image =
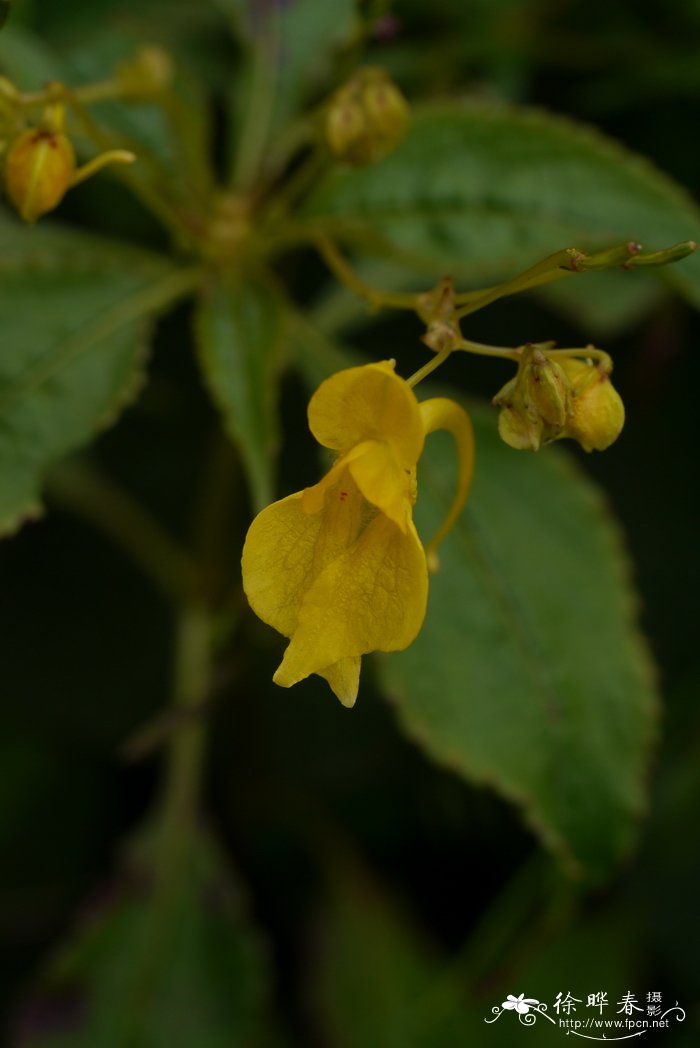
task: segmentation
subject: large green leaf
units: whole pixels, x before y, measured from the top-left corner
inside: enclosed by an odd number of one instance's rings
[[[436,277],[446,273],[479,283],[509,275],[562,247],[596,248],[626,240],[637,240],[651,250],[700,236],[700,212],[683,190],[645,161],[590,128],[538,111],[525,109],[454,105],[420,112],[401,146],[383,161],[368,168],[336,170],[307,200],[301,220],[386,252],[398,255],[404,262]],[[691,300],[700,305],[700,260],[697,256],[664,272]]]
[[[38,510],[42,479],[47,468],[67,452],[85,443],[96,431],[112,423],[141,387],[150,317],[177,295],[183,278],[158,256],[115,242],[46,225],[31,230],[3,217],[0,226],[3,247],[0,262],[0,328],[3,344],[0,360],[0,531],[7,531]]]
[[[654,686],[647,654],[633,620],[634,601],[619,535],[596,488],[580,476],[564,453],[552,448],[535,455],[512,451],[497,438],[494,415],[477,412],[477,474],[467,509],[443,549],[441,571],[432,579],[428,614],[422,632],[407,651],[382,659],[381,670],[404,728],[429,755],[469,780],[489,786],[520,806],[528,824],[570,869],[601,877],[633,843],[644,803],[647,764],[656,715]],[[450,501],[454,467],[449,445],[432,436],[420,468],[418,508],[422,534],[432,533]]]
[[[54,1030],[49,1019],[23,1041],[30,1048],[229,1048],[234,1044],[255,1048],[272,1044],[265,955],[258,937],[248,926],[236,894],[208,841],[200,838],[191,849],[181,888],[163,921],[160,898],[149,890],[147,878],[124,882],[60,952],[39,986],[37,1016],[54,1015]]]
[[[273,498],[273,460],[277,445],[276,391],[282,350],[283,326],[282,317],[276,295],[263,286],[249,281],[230,281],[213,284],[205,294],[197,311],[195,328],[200,360],[206,382],[222,413],[226,429],[240,449],[250,482],[253,499],[259,510]]]

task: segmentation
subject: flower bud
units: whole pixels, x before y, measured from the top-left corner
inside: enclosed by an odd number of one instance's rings
[[[154,45],[148,45],[141,48],[134,57],[118,65],[116,71],[116,77],[124,93],[135,98],[147,98],[160,93],[169,87],[173,78],[173,63],[169,54],[161,48]]]
[[[544,424],[542,420],[524,410],[522,406],[514,403],[502,407],[498,420],[498,429],[502,440],[511,447],[518,450],[539,450],[545,441]]]
[[[549,424],[560,429],[566,424],[568,403],[568,382],[567,377],[560,364],[550,359],[540,350],[536,350],[524,371],[524,395],[536,414]]]
[[[60,131],[38,128],[25,130],[14,142],[8,153],[6,161],[5,179],[7,194],[23,219],[32,224],[42,215],[56,208],[73,182],[76,168],[75,152],[69,139]]]
[[[346,88],[337,93],[326,113],[325,130],[326,140],[332,152],[337,156],[361,163],[365,148],[364,144],[367,133],[366,120],[361,106],[352,89]]]
[[[332,97],[326,111],[324,131],[327,144],[335,155],[351,163],[362,165],[378,159],[396,146],[407,128],[409,117],[409,108],[402,94],[382,69],[362,69]]]
[[[369,126],[375,134],[391,145],[396,144],[403,136],[408,126],[410,116],[408,104],[400,91],[383,71],[379,69],[366,70],[365,84],[361,93]]]
[[[501,407],[498,420],[499,434],[505,443],[517,450],[539,450],[547,438],[546,428],[543,419],[530,409],[524,396],[520,370],[493,398],[493,404]]]
[[[622,400],[610,381],[607,371],[599,365],[572,358],[562,361],[562,366],[570,385],[569,416],[563,435],[577,440],[586,451],[605,449],[615,441],[623,428],[625,413]]]

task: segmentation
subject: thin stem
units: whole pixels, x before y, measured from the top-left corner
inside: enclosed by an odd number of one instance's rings
[[[299,199],[303,197],[319,178],[325,168],[328,158],[321,149],[315,149],[306,156],[274,197],[266,217],[268,222],[273,222],[284,216]]]
[[[119,98],[128,93],[123,84],[117,79],[110,79],[73,88],[59,82],[54,82],[41,91],[19,93],[16,97],[17,104],[22,108],[37,108],[61,101],[72,103],[76,101],[83,105],[93,104],[97,102]]]
[[[160,829],[156,862],[156,886],[161,902],[166,902],[177,889],[194,828],[200,788],[200,776],[204,746],[204,725],[201,718],[193,717],[183,721],[170,744],[166,777],[160,811]],[[185,713],[201,708],[208,694],[211,674],[211,629],[209,615],[203,607],[193,603],[180,611],[176,635],[175,674],[173,703],[175,710]]]
[[[460,350],[479,355],[517,360],[521,354],[521,347],[515,348],[493,346],[482,344],[468,340],[462,340],[453,348]]]
[[[175,207],[169,197],[167,186],[168,172],[164,171],[153,157],[148,157],[140,146],[135,150],[139,161],[148,165],[157,176],[158,185],[148,183],[128,168],[120,167],[114,174],[126,183],[137,198],[175,234],[189,237],[192,232],[189,225]],[[86,107],[79,90],[65,88],[64,96],[66,103],[70,105],[76,120],[81,124],[86,135],[101,150],[110,150],[114,144],[113,136],[105,132]]]
[[[419,296],[412,293],[396,293],[380,291],[365,283],[354,271],[339,251],[333,241],[326,237],[319,235],[314,238],[314,243],[328,266],[338,279],[354,292],[367,300],[375,309],[384,307],[413,310],[417,309]]]
[[[435,370],[448,359],[452,351],[451,347],[442,350],[438,353],[422,367],[406,380],[407,384],[411,387],[415,386]]]
[[[462,293],[455,296],[456,303],[466,303],[454,314],[458,319],[470,314],[503,297],[531,289],[575,275],[576,271],[572,266],[572,258],[570,250],[566,249],[550,256],[511,280],[493,287],[477,291]]]
[[[73,460],[64,463],[53,471],[49,478],[48,491],[60,504],[89,521],[126,551],[161,591],[178,600],[190,600],[200,587],[199,570],[187,552],[127,492],[87,463]]]
[[[189,865],[196,843],[196,827],[205,741],[205,727],[201,717],[184,718],[170,741],[165,781],[156,817],[154,841],[154,897],[140,955],[135,958],[136,964],[131,991],[125,1003],[127,1044],[141,1043],[136,1035],[150,1011],[162,967],[167,961],[182,898],[188,887]],[[173,705],[175,713],[188,713],[201,707],[207,696],[212,668],[210,620],[202,605],[195,603],[182,606],[179,611],[176,632]]]

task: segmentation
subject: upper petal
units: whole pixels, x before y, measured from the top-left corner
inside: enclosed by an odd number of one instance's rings
[[[412,521],[405,534],[384,514],[378,514],[367,526],[354,544],[328,564],[308,591],[299,610],[297,628],[274,678],[276,683],[288,687],[311,674],[322,672],[342,659],[359,656],[374,650],[386,651],[401,650],[410,644],[420,629],[426,610],[428,583],[425,555]]]
[[[401,468],[412,468],[420,457],[424,440],[424,430],[416,398],[408,384],[395,373],[393,360],[341,370],[323,382],[311,398],[308,410],[309,426],[315,438],[324,446],[345,453],[363,441],[374,440],[390,444]]]

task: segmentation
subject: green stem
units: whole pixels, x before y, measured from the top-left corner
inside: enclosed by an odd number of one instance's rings
[[[367,300],[375,308],[387,307],[400,309],[417,310],[419,296],[412,293],[396,293],[381,291],[372,287],[364,282],[355,272],[339,251],[333,241],[322,235],[317,235],[313,241],[328,266],[338,279],[354,292]]]
[[[521,347],[515,348],[490,346],[466,340],[461,340],[454,349],[456,349],[478,355],[500,358],[513,359],[517,360],[521,354]]]
[[[187,552],[125,491],[87,463],[71,459],[55,469],[49,477],[48,491],[60,504],[89,521],[124,549],[161,591],[178,600],[190,600],[200,587],[199,571]]]
[[[189,861],[197,844],[196,835],[206,728],[201,718],[194,716],[184,720],[170,741],[163,792],[156,812],[154,873],[154,897],[141,953],[134,958],[133,982],[124,1005],[127,1027],[124,1048],[134,1048],[143,1044],[161,973],[177,937],[179,909],[188,886]],[[202,707],[208,691],[211,675],[210,621],[205,608],[197,603],[181,605],[177,623],[174,673],[174,710],[188,713]]]
[[[160,809],[157,851],[155,867],[157,897],[164,910],[164,920],[170,917],[170,902],[179,889],[185,863],[195,829],[205,737],[204,723],[198,716],[183,721],[170,743],[166,776]],[[202,706],[210,686],[211,668],[210,619],[205,608],[195,603],[181,608],[177,627],[174,682],[174,710],[188,712]]]
[[[189,222],[179,212],[172,201],[168,186],[168,172],[152,155],[148,155],[142,146],[128,141],[120,143],[131,147],[140,163],[150,169],[152,180],[148,181],[128,168],[119,168],[115,173],[130,189],[146,208],[152,212],[175,236],[189,239],[192,233]],[[65,100],[88,138],[101,150],[111,150],[115,143],[114,136],[104,131],[84,104],[84,100],[79,91],[65,88]]]
[[[286,214],[314,185],[320,178],[324,171],[328,160],[327,156],[321,149],[315,149],[301,161],[296,169],[272,199],[266,218],[267,222],[271,224],[277,221]]]
[[[411,387],[415,386],[435,370],[446,361],[452,352],[452,347],[448,347],[439,352],[422,367],[406,380],[407,384]]]
[[[573,249],[563,249],[546,258],[509,281],[489,288],[456,294],[454,301],[458,304],[463,304],[463,308],[457,311],[455,315],[459,318],[466,316],[503,297],[535,288],[575,274],[577,271],[576,262],[580,254]]]

